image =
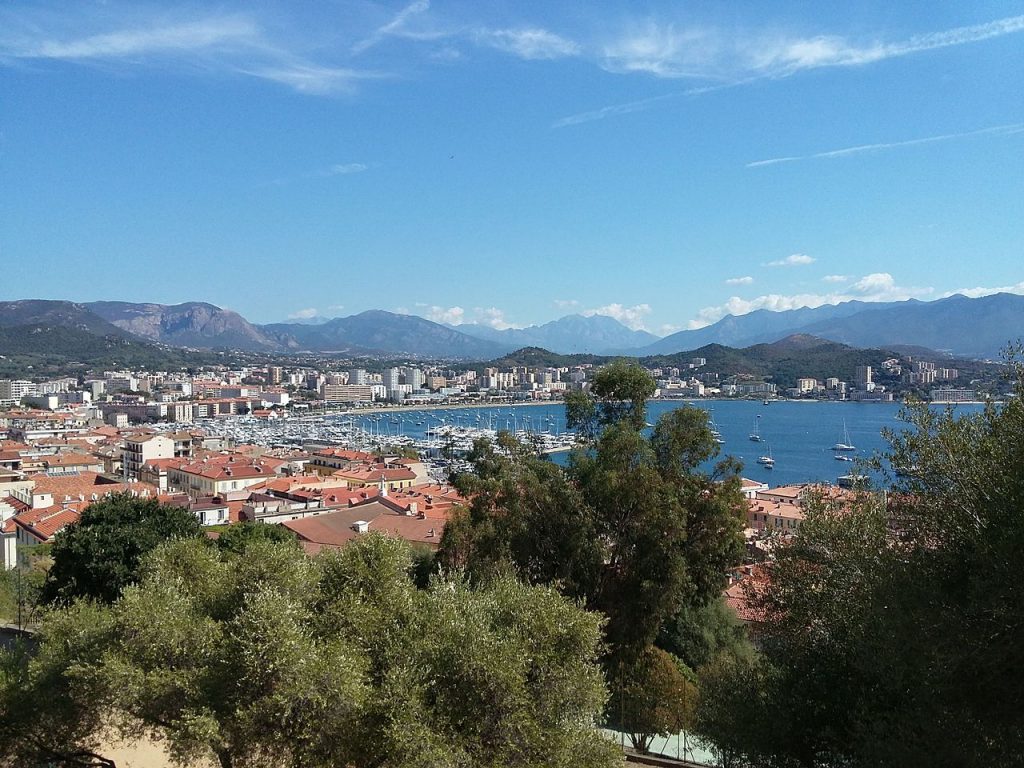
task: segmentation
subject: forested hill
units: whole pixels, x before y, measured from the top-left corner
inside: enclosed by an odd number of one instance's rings
[[[638,358],[638,362],[648,369],[678,367],[684,377],[694,358],[704,358],[706,363],[691,373],[718,373],[722,379],[736,376],[763,379],[783,388],[795,386],[796,378],[807,377],[823,380],[829,377],[851,380],[858,365],[870,365],[877,372],[886,359],[902,357],[898,351],[882,349],[860,349],[799,333],[771,344],[760,344],[744,348],[734,348],[718,344],[710,344],[690,351]],[[617,358],[592,355],[561,355],[534,347],[527,347],[482,365],[503,368],[517,366],[540,367],[570,367],[589,364],[600,365]],[[955,368],[952,359],[937,352],[917,349],[914,354],[934,362],[944,361]],[[959,361],[957,365],[965,366],[970,364]]]
[[[751,376],[768,380],[783,388],[795,386],[796,378],[807,377],[822,380],[833,376],[847,381],[852,379],[857,366],[870,365],[877,371],[884,360],[901,356],[892,351],[879,349],[860,349],[802,334],[791,336],[772,344],[760,344],[740,349],[711,344],[689,352],[643,358],[639,361],[646,367],[686,367],[693,358],[705,358],[704,370],[719,373],[721,377],[740,376]],[[941,357],[935,352],[932,361]]]
[[[136,340],[121,334],[98,335],[87,330],[43,323],[32,323],[23,325],[0,327],[0,378],[35,378],[75,374],[95,370],[126,368],[136,370],[176,370],[220,363],[229,365],[238,355],[224,353],[192,351]]]

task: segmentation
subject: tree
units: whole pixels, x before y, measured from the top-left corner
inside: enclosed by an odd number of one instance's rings
[[[657,639],[662,623],[685,605],[703,605],[715,598],[722,588],[726,569],[740,560],[744,501],[739,490],[738,465],[729,460],[719,461],[709,473],[700,467],[719,452],[702,411],[684,407],[663,416],[649,435],[646,420],[646,398],[654,393],[654,380],[636,365],[614,363],[596,373],[590,393],[576,392],[567,398],[567,418],[587,443],[572,453],[566,470],[536,457],[508,434],[500,437],[496,446],[482,441],[470,455],[475,471],[458,479],[459,490],[471,500],[467,510],[455,516],[446,528],[438,557],[445,567],[464,567],[475,579],[510,570],[531,583],[555,585],[567,595],[608,616],[606,670],[628,666]]]
[[[647,752],[655,735],[667,736],[691,726],[697,699],[697,689],[693,682],[693,673],[678,659],[655,646],[648,646],[629,667],[619,670],[611,686],[611,697],[607,708],[610,727],[627,733],[634,748],[642,752]]]
[[[673,615],[664,622],[658,637],[657,645],[676,656],[691,669],[695,670],[710,662],[721,653],[740,658],[749,658],[754,652],[745,628],[738,619],[734,610],[728,606],[722,597],[703,605],[685,604]]]
[[[221,531],[215,541],[218,548],[223,551],[240,554],[255,541],[266,541],[299,546],[297,537],[286,528],[282,526],[261,523],[244,522],[231,525]]]
[[[38,654],[32,659],[4,656],[8,676],[0,679],[0,724],[24,711],[35,726],[0,742],[0,761],[56,760],[59,755],[84,754],[100,766],[97,736],[104,726],[126,737],[155,733],[181,765],[212,756],[223,766],[423,766],[612,766],[615,749],[594,727],[606,696],[598,664],[600,620],[549,589],[528,587],[504,577],[477,591],[462,580],[435,578],[426,590],[417,589],[409,576],[410,554],[404,542],[371,533],[341,550],[308,557],[299,548],[279,542],[252,540],[241,551],[219,550],[196,540],[168,541],[143,558],[138,581],[111,605],[80,601],[51,612],[40,628]]]
[[[478,441],[468,455],[476,471],[458,476],[455,484],[462,495],[472,500],[469,505],[456,511],[446,526],[437,557],[442,567],[463,569],[481,581],[506,572],[513,572],[530,584],[555,584],[572,599],[586,599],[595,592],[603,554],[591,510],[561,468],[530,450],[509,433],[502,432],[493,445],[488,441]]]
[[[194,538],[202,536],[202,529],[195,515],[185,508],[163,505],[153,498],[141,498],[124,491],[92,504],[83,511],[78,521],[56,534],[52,548],[53,564],[49,572],[43,593],[44,602],[66,604],[79,597],[85,597],[109,603],[117,599],[125,587],[136,581],[139,564],[143,556],[164,541],[179,538]]]
[[[1018,377],[1014,398],[973,415],[912,406],[905,414],[911,429],[890,435],[889,463],[901,470],[886,497],[874,497],[843,511],[822,506],[811,511],[792,545],[780,548],[770,570],[770,587],[752,596],[764,619],[757,635],[764,656],[755,663],[756,699],[764,704],[741,725],[727,718],[728,704],[750,696],[732,675],[709,676],[704,685],[704,700],[719,703],[702,720],[702,731],[724,749],[764,764],[814,766],[974,766],[1019,764],[1024,750],[1024,718],[1017,707],[1005,706],[1024,683],[1017,656],[1024,645],[1024,599],[1018,587],[1019,555],[1024,545],[1020,516],[1024,500],[1024,390]],[[785,738],[778,738],[780,713],[785,713]]]

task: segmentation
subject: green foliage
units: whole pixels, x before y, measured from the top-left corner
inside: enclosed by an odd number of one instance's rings
[[[198,540],[174,540],[159,546],[143,559],[139,581],[110,606],[80,601],[51,612],[41,626],[36,657],[0,655],[0,736],[0,761],[39,761],[82,750],[96,751],[101,725],[129,738],[150,732],[165,740],[173,757],[183,766],[213,756],[223,766],[473,766],[572,767],[612,766],[616,750],[594,727],[606,696],[598,664],[600,620],[549,589],[526,586],[504,577],[477,591],[459,579],[436,578],[422,591],[409,578],[410,551],[402,541],[371,533],[343,549],[311,558],[292,545],[253,538],[240,551],[221,551]],[[16,725],[33,724],[23,733],[5,724],[10,717]]]
[[[84,597],[109,603],[117,599],[124,588],[137,580],[139,564],[144,555],[161,543],[170,539],[202,536],[201,527],[195,515],[184,508],[161,505],[156,499],[137,497],[125,492],[94,503],[83,511],[79,521],[57,533],[52,546],[53,562],[43,592],[43,602],[66,604],[77,598]]]
[[[684,604],[675,614],[665,621],[658,636],[657,645],[676,656],[692,669],[700,668],[722,653],[737,657],[748,658],[754,653],[746,631],[734,612],[725,602],[723,598],[717,598],[706,604],[700,605]]]
[[[572,599],[586,599],[595,593],[605,549],[599,540],[593,512],[559,466],[538,456],[507,433],[501,433],[495,446],[484,440],[476,444],[468,457],[477,471],[457,477],[456,484],[461,494],[473,501],[468,507],[456,511],[446,526],[437,558],[444,567],[464,569],[480,580],[511,570],[530,584],[555,584]]]
[[[757,633],[764,657],[753,665],[754,701],[762,702],[741,725],[728,710],[752,696],[735,674],[715,673],[705,681],[705,700],[715,705],[701,719],[703,732],[728,752],[762,764],[842,766],[977,766],[1018,764],[1024,751],[1024,720],[1018,708],[1006,704],[1024,684],[1017,657],[1024,644],[1024,600],[1018,587],[1019,555],[1024,545],[1020,514],[1024,504],[1024,387],[1017,383],[1017,397],[975,416],[914,406],[905,414],[913,429],[891,436],[890,462],[908,473],[896,480],[886,503],[865,501],[844,514],[823,507],[810,513],[793,545],[778,550],[769,588],[753,597],[765,620]],[[786,713],[785,738],[777,732],[778,713]]]
[[[617,670],[611,684],[611,697],[607,708],[610,727],[627,733],[634,748],[642,752],[648,751],[652,738],[657,735],[668,736],[692,725],[697,699],[697,689],[693,681],[693,673],[681,661],[665,651],[650,645],[632,663]]]
[[[216,540],[217,547],[222,551],[240,554],[254,541],[270,541],[299,546],[298,541],[294,534],[282,526],[248,522],[243,522],[226,526],[220,533]]]
[[[589,394],[581,391],[571,391],[566,397],[566,414],[568,427],[591,439],[596,438],[602,430],[612,425],[624,424],[638,431],[645,427],[646,403],[655,393],[656,385],[650,374],[638,366],[619,360],[599,369],[592,379]]]
[[[607,362],[608,358],[591,354],[572,354],[566,355],[557,353],[538,347],[525,347],[485,364],[489,367],[508,368],[520,366],[537,367],[553,367],[560,368],[591,364],[599,364]]]
[[[652,378],[637,367],[618,362],[597,373],[589,396],[580,392],[566,404],[570,421],[592,438],[586,447],[572,453],[567,470],[533,456],[510,436],[502,436],[496,446],[481,442],[470,456],[476,473],[458,479],[460,491],[472,501],[467,509],[448,522],[438,555],[443,566],[465,568],[471,576],[482,580],[510,570],[531,583],[555,585],[567,595],[608,616],[606,669],[630,663],[657,638],[661,624],[684,605],[703,605],[715,597],[723,585],[723,573],[742,553],[743,500],[739,490],[737,465],[729,461],[720,462],[710,476],[699,471],[700,463],[718,453],[702,411],[685,408],[662,417],[651,436],[646,433],[646,400],[655,387]]]
[[[42,590],[46,575],[45,570],[33,564],[20,563],[15,569],[0,571],[0,623],[10,623],[23,627],[33,623],[41,601]]]

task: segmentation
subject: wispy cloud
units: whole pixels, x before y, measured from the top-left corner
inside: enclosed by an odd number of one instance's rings
[[[304,308],[296,311],[288,315],[287,318],[292,320],[301,319],[311,319],[317,316],[318,312],[317,308]]]
[[[571,115],[555,120],[552,124],[552,128],[560,128],[604,119],[610,117],[646,110],[662,101],[675,97],[678,94],[665,94],[630,102],[607,106],[597,109]]]
[[[811,159],[838,158],[866,152],[879,151],[986,135],[1004,136],[1024,132],[1024,123],[1016,123],[985,128],[971,131],[939,135],[902,141],[867,144],[804,155],[786,156],[773,158],[747,163],[746,167],[753,168]]]
[[[367,170],[369,166],[363,163],[346,163],[342,164],[336,164],[331,166],[325,171],[325,175],[345,175],[363,172]]]
[[[938,32],[914,36],[902,41],[859,44],[849,42],[842,37],[826,36],[779,42],[773,46],[768,46],[760,52],[757,62],[761,68],[783,74],[811,68],[839,66],[856,66],[937,49],[979,42],[993,38],[1024,31],[1024,14],[981,24],[966,26]]]
[[[651,306],[645,303],[632,306],[628,306],[618,303],[612,303],[604,306],[586,310],[581,313],[585,316],[601,315],[611,317],[629,328],[633,330],[645,330],[645,318],[653,312]]]
[[[833,274],[822,277],[822,281],[829,283],[842,283],[850,281],[850,277],[846,275]]]
[[[552,302],[554,306],[560,309],[566,309],[575,307],[579,306],[580,302],[575,299],[556,299]]]
[[[58,40],[50,38],[25,39],[3,43],[2,54],[7,57],[28,59],[89,60],[149,56],[195,52],[227,46],[253,46],[258,42],[259,34],[256,25],[249,19],[238,16],[208,18],[177,24],[132,28],[67,40]]]
[[[898,301],[929,296],[935,292],[932,287],[906,287],[898,285],[890,273],[872,273],[859,279],[842,292],[818,294],[813,293],[788,295],[778,294],[768,294],[749,299],[733,296],[721,305],[705,307],[688,324],[688,328],[695,329],[707,326],[729,315],[743,315],[759,309],[778,311],[840,303],[853,300],[869,302]]]
[[[726,285],[748,285],[754,283],[754,278],[751,276],[744,276],[740,277],[729,278],[724,281]]]
[[[444,33],[415,32],[409,28],[408,24],[410,20],[427,12],[431,6],[429,0],[415,0],[397,13],[390,21],[376,29],[372,34],[355,44],[351,50],[353,54],[357,55],[376,45],[388,37],[412,37],[418,39],[435,39]]]
[[[366,71],[311,61],[284,43],[272,40],[254,19],[246,15],[212,15],[196,18],[168,21],[166,16],[138,11],[132,24],[89,35],[82,35],[79,29],[108,21],[87,16],[67,14],[58,21],[49,16],[43,21],[22,17],[16,30],[9,29],[0,34],[0,66],[20,61],[58,61],[70,63],[116,65],[124,69],[151,65],[176,66],[191,73],[210,72],[250,76],[285,85],[301,93],[321,95],[354,90],[357,81],[387,76],[380,72]]]
[[[801,71],[825,67],[852,67],[937,49],[973,43],[1024,31],[1024,16],[1013,16],[989,22],[920,35],[897,41],[853,41],[835,34],[804,37],[736,32],[707,27],[684,26],[652,20],[632,25],[604,47],[602,66],[610,71],[624,73],[644,73],[663,78],[689,78],[732,82],[756,79],[786,77]]]
[[[384,73],[300,63],[291,63],[251,68],[237,68],[238,72],[286,85],[301,93],[311,95],[327,95],[340,92],[351,92],[359,81],[389,77]]]
[[[528,60],[555,59],[580,55],[582,47],[574,41],[544,29],[530,27],[511,29],[479,29],[472,35],[477,42]]]
[[[785,258],[768,262],[762,265],[766,267],[779,267],[800,266],[812,264],[817,260],[813,257],[805,254],[796,253]]]

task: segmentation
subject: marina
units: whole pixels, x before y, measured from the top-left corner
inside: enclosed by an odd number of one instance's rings
[[[204,420],[195,424],[211,435],[274,448],[296,448],[335,445],[370,451],[414,450],[437,466],[437,473],[456,461],[459,468],[466,466],[460,460],[478,438],[495,439],[500,431],[507,431],[562,465],[577,439],[566,423],[563,403],[453,408],[386,409],[266,420],[247,416]],[[742,463],[744,476],[776,484],[807,482],[835,482],[852,467],[876,481],[881,479],[863,464],[866,460],[888,449],[881,430],[902,430],[906,425],[898,419],[900,404],[858,404],[825,402],[773,401],[771,408],[758,401],[701,401],[655,400],[648,404],[648,424],[653,424],[664,414],[681,407],[696,407],[708,411],[713,436],[720,447],[719,458],[729,454]],[[979,405],[960,405],[957,412],[977,412]],[[161,429],[183,429],[191,425],[161,425]],[[842,449],[837,449],[836,435],[842,435]]]

